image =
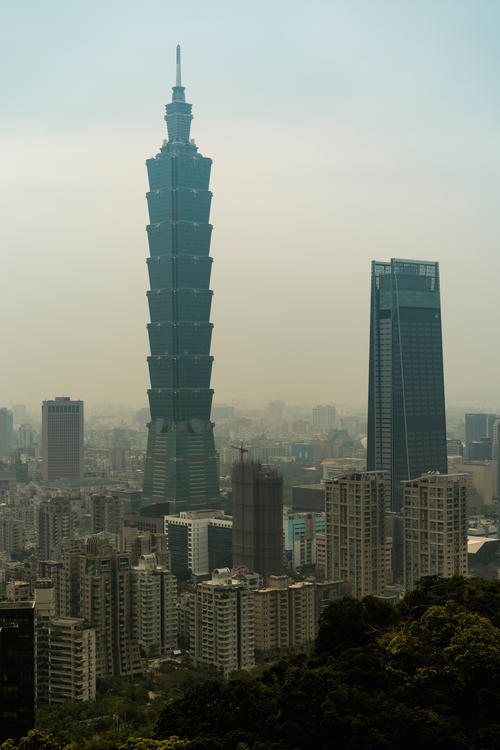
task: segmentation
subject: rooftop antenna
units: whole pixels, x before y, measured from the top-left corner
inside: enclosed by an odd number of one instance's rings
[[[240,462],[244,462],[244,454],[249,452],[247,448],[246,450],[243,446],[243,441],[241,441],[240,446],[229,446],[232,448],[239,451],[240,455]]]
[[[176,48],[176,84],[177,88],[182,86],[181,79],[181,49],[179,43]]]

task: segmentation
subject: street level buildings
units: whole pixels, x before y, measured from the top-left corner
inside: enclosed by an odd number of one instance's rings
[[[403,482],[404,512],[404,585],[406,590],[412,589],[422,576],[436,575],[442,577],[457,575],[467,576],[467,493],[468,479],[466,474],[440,474],[436,472],[429,472],[417,479]]]
[[[367,469],[386,471],[386,490],[389,511],[400,513],[402,506],[402,481],[411,479],[429,471],[447,472],[447,459],[439,271],[438,263],[410,260],[392,259],[389,263],[374,261],[372,267],[368,425]]]
[[[220,500],[217,464],[212,423],[210,419],[213,392],[210,385],[213,358],[210,354],[212,327],[210,320],[211,301],[210,278],[212,259],[209,254],[212,225],[208,222],[212,195],[209,189],[211,160],[201,155],[190,136],[191,104],[185,102],[185,90],[181,83],[180,51],[177,47],[177,74],[171,103],[166,106],[168,137],[155,157],[147,160],[149,187],[147,198],[150,223],[147,227],[150,255],[148,262],[150,285],[148,299],[151,321],[148,327],[151,354],[148,358],[151,387],[148,392],[151,415],[143,489],[143,505],[164,504],[166,513],[175,514],[185,510],[219,507]]]
[[[346,582],[350,585],[352,597],[360,598],[369,595],[382,595],[387,581],[387,545],[385,535],[385,491],[384,472],[353,472],[325,481],[326,523],[326,572],[328,580]]]
[[[66,397],[57,397],[52,401],[44,401],[42,405],[42,441],[43,463],[43,480],[48,483],[61,479],[82,480],[84,473],[84,406],[83,401],[74,401]]]

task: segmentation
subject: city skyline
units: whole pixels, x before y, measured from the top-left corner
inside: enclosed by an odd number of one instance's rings
[[[139,406],[146,384],[143,288],[146,277],[141,255],[144,245],[143,158],[160,133],[155,116],[169,83],[168,62],[177,41],[183,43],[196,110],[203,119],[203,145],[214,158],[215,226],[214,389],[218,403],[246,395],[251,402],[279,397],[300,404],[313,392],[317,402],[366,404],[370,260],[381,255],[437,259],[446,280],[442,296],[445,342],[445,372],[448,403],[482,407],[497,406],[495,320],[496,237],[500,228],[496,210],[500,142],[493,124],[499,109],[494,84],[499,59],[493,32],[500,10],[485,2],[423,3],[419,5],[316,3],[306,16],[298,4],[257,5],[244,17],[233,18],[225,1],[197,11],[176,9],[168,19],[158,2],[149,3],[150,15],[125,3],[122,14],[99,8],[113,23],[96,23],[97,3],[44,16],[34,3],[30,15],[9,8],[5,25],[13,31],[3,50],[14,69],[6,81],[2,147],[4,166],[1,188],[6,208],[2,239],[11,252],[5,255],[0,293],[5,318],[16,312],[16,324],[6,331],[7,361],[0,384],[7,400],[35,405],[56,392],[70,392],[90,403],[110,397]],[[215,17],[225,20],[209,39],[204,30]],[[79,43],[67,46],[63,40],[77,27]],[[26,202],[33,206],[29,225],[25,220]],[[37,378],[32,378],[32,362],[37,361]],[[126,351],[126,365],[115,375]],[[282,41],[275,45],[278,23]],[[252,377],[257,368],[266,378]]]

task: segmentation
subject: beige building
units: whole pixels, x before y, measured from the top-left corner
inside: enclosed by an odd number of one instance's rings
[[[153,554],[141,555],[137,566],[132,568],[132,611],[133,637],[138,642],[142,655],[148,657],[157,656],[177,647],[177,578],[166,569],[158,565],[156,556]]]
[[[286,576],[269,576],[268,586],[255,591],[255,648],[257,655],[293,650],[304,650],[311,646],[317,635],[321,615],[330,602],[348,592],[337,583],[327,582],[305,581],[294,583]]]
[[[448,468],[449,472],[465,473],[469,476],[470,490],[468,497],[468,501],[471,506],[478,508],[484,505],[493,505],[497,492],[497,460],[477,461],[471,461],[466,459],[461,456],[448,457]],[[495,434],[497,429],[494,426]]]
[[[349,584],[353,597],[360,598],[369,595],[383,594],[386,582],[386,552],[387,544],[385,534],[385,492],[384,471],[359,472],[351,471],[325,482],[326,532],[326,571],[327,579],[333,581],[343,581]]]
[[[15,580],[13,581],[9,581],[6,585],[6,594],[7,600],[14,602],[31,600],[31,587],[29,582]]]
[[[326,533],[317,533],[316,536],[316,568],[319,575],[326,576],[327,562]]]
[[[48,671],[48,703],[57,704],[73,701],[91,701],[96,699],[96,637],[95,630],[85,625],[84,619],[70,618],[52,619],[49,626],[48,645],[49,664]]]
[[[464,474],[441,474],[437,472],[431,472],[403,483],[404,555],[404,585],[406,590],[412,589],[421,577],[431,575],[446,577],[454,575],[467,575],[467,495],[468,477]]]
[[[292,583],[287,576],[270,576],[268,586],[255,592],[255,648],[258,653],[277,651],[297,648],[306,648],[314,641],[317,631],[317,620],[315,584],[311,582]]]
[[[244,577],[234,578],[228,568],[213,570],[212,579],[198,584],[196,588],[193,617],[193,630],[194,650],[191,643],[191,648],[196,666],[214,667],[225,675],[237,670],[250,670],[255,666],[254,649],[254,603],[255,593]]]

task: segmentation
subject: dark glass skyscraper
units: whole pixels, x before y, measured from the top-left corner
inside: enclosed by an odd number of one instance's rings
[[[151,387],[148,392],[151,414],[143,492],[143,504],[168,504],[164,511],[172,514],[187,509],[217,507],[219,502],[218,475],[212,424],[210,418],[213,391],[210,387],[212,360],[210,349],[212,326],[210,316],[212,293],[209,287],[212,261],[209,255],[212,226],[208,221],[212,194],[209,189],[211,160],[200,155],[190,135],[192,105],[185,102],[185,88],[181,85],[180,50],[178,46],[176,84],[173,88],[172,102],[165,106],[168,137],[155,157],[147,160],[149,191],[147,195],[150,222],[147,228],[150,254],[148,261],[150,288],[148,295],[151,322],[148,326],[151,354],[148,359]]]
[[[416,478],[429,471],[447,472],[446,433],[439,272],[438,263],[393,259],[389,263],[373,262],[372,266],[367,466],[368,470],[385,470],[391,511],[401,511],[402,495],[401,481]]]

